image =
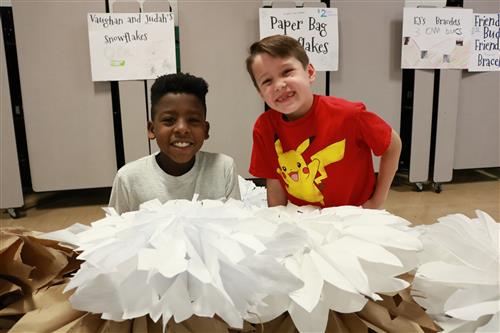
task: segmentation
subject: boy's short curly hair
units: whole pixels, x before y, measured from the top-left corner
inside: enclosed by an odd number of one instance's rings
[[[151,88],[151,116],[154,120],[155,110],[155,106],[163,96],[169,93],[179,94],[180,93],[191,94],[197,97],[202,104],[205,111],[205,116],[207,111],[205,98],[208,91],[208,83],[202,78],[194,76],[188,73],[175,73],[161,76],[157,78]]]
[[[309,59],[306,52],[301,44],[295,39],[291,37],[283,35],[274,35],[262,39],[252,44],[249,49],[249,55],[246,60],[246,67],[255,87],[258,88],[252,69],[253,62],[256,56],[263,53],[266,53],[273,57],[282,58],[287,58],[292,57],[298,60],[303,66],[305,70],[309,63]]]

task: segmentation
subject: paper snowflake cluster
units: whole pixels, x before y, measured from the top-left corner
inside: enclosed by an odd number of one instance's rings
[[[267,195],[266,188],[261,186],[256,186],[254,182],[247,180],[240,176],[238,176],[239,187],[240,189],[241,199],[244,204],[249,207],[253,206],[258,207],[267,207]]]
[[[360,311],[370,299],[381,300],[380,294],[392,295],[410,285],[398,275],[417,270],[412,290],[415,300],[448,332],[460,331],[483,332],[496,331],[499,326],[500,293],[499,284],[499,224],[486,214],[478,211],[475,220],[458,214],[439,219],[439,223],[411,228],[408,221],[382,210],[370,210],[348,206],[322,209],[293,206],[267,208],[265,189],[238,177],[242,201],[174,200],[163,204],[154,200],[143,204],[138,211],[118,215],[112,208],[105,208],[107,216],[90,227],[76,224],[66,229],[46,234],[45,237],[72,244],[80,254],[79,258],[85,261],[66,289],[76,289],[70,301],[76,309],[102,314],[103,319],[121,320],[148,315],[156,322],[160,317],[165,325],[171,317],[178,323],[194,315],[206,317],[219,316],[231,326],[241,328],[244,320],[256,323],[269,321],[288,311],[299,332],[325,332],[330,309],[344,314]]]
[[[381,210],[370,210],[348,206],[320,210],[309,207],[289,206],[262,210],[256,213],[277,224],[278,228],[271,239],[264,243],[268,249],[264,253],[274,255],[295,276],[304,282],[304,287],[291,293],[286,297],[279,295],[268,296],[264,301],[271,305],[267,307],[259,307],[257,312],[266,321],[285,311],[289,312],[295,325],[300,332],[323,332],[326,328],[329,310],[345,313],[353,313],[361,310],[369,299],[380,300],[378,293],[391,295],[409,286],[407,282],[395,277],[415,268],[417,263],[416,252],[422,248],[422,244],[414,233],[408,231],[410,222]]]
[[[77,251],[81,252],[79,258],[85,261],[65,290],[76,289],[70,300],[75,309],[102,314],[102,319],[121,320],[134,318],[148,314],[155,322],[161,317],[165,324],[173,316],[177,323],[194,315],[212,317],[216,314],[233,327],[242,327],[244,318],[255,310],[265,296],[286,293],[301,287],[302,283],[295,278],[270,255],[258,255],[265,247],[254,235],[240,231],[247,229],[255,220],[239,201],[194,201],[180,200],[170,201],[163,205],[155,200],[142,205],[139,211],[126,213],[119,216],[110,209],[106,218],[93,223],[91,228],[76,234]]]
[[[247,202],[233,200],[226,201],[173,200],[161,205],[158,201],[147,202],[137,211],[119,215],[108,208],[106,218],[93,223],[91,227],[77,226],[44,236],[77,245],[81,260],[85,261],[66,289],[76,289],[70,300],[74,308],[101,314],[103,319],[121,320],[148,315],[155,321],[161,318],[165,325],[172,316],[177,323],[194,315],[212,317],[217,314],[232,327],[242,327],[243,320],[254,322],[266,322],[288,311],[300,332],[325,331],[329,309],[347,313],[359,311],[369,299],[380,299],[379,293],[392,294],[407,287],[408,283],[395,277],[416,267],[416,252],[422,248],[417,237],[407,231],[409,223],[403,219],[383,211],[349,207],[322,209],[292,206],[270,208],[253,206]]]
[[[412,289],[412,293],[415,299],[440,326],[447,332],[498,332],[500,328],[499,316],[500,308],[500,247],[499,243],[500,225],[484,212],[476,211],[477,218],[471,219],[461,214],[450,215],[440,218],[436,224],[421,226],[416,228],[422,233],[421,238],[425,248],[419,256],[421,264],[416,273]]]

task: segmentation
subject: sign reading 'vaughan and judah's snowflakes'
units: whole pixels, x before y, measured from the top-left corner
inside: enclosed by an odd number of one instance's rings
[[[262,38],[274,35],[286,35],[297,39],[303,46],[307,53],[311,63],[319,71],[336,71],[338,68],[338,17],[336,8],[260,8],[260,37]]]
[[[176,72],[174,20],[173,13],[165,12],[163,13],[88,13],[88,22],[89,40],[92,76],[92,81],[142,80],[147,79],[154,79],[164,74]]]

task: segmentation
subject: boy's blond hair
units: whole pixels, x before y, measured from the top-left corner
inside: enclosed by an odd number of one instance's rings
[[[258,87],[252,70],[252,66],[255,58],[258,54],[266,53],[273,57],[282,58],[287,58],[292,57],[298,60],[303,66],[305,70],[309,63],[309,59],[302,45],[298,41],[291,37],[282,35],[274,35],[262,39],[252,44],[249,49],[249,55],[246,60],[246,64],[247,70],[253,82],[258,91]]]

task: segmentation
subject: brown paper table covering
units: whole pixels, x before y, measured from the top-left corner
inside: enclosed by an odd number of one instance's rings
[[[139,333],[163,332],[161,320],[155,323],[148,316],[117,322],[101,319],[100,315],[74,310],[68,299],[72,292],[62,293],[67,281],[67,274],[78,269],[80,263],[76,258],[76,253],[69,248],[60,245],[56,242],[37,238],[34,233],[21,229],[6,229],[1,231],[0,258],[0,331],[24,333],[33,332],[51,332],[92,333],[96,332]],[[330,333],[382,332],[406,333],[413,332],[439,332],[439,328],[413,300],[407,288],[394,296],[384,296],[382,301],[369,301],[363,309],[356,313],[346,314],[330,311],[326,332]],[[167,333],[287,333],[298,332],[288,314],[284,313],[270,322],[253,325],[245,322],[243,329],[231,328],[219,318],[207,318],[194,316],[180,323],[175,323],[172,318],[166,326]]]

